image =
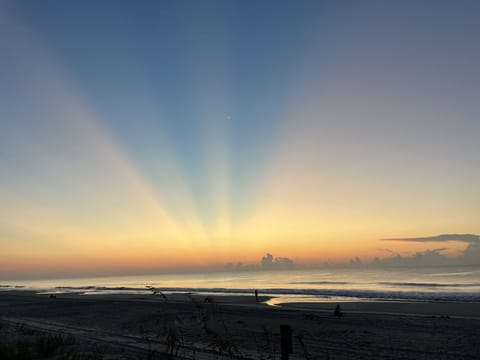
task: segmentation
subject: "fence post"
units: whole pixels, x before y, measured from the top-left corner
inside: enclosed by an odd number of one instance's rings
[[[291,325],[280,325],[281,350],[281,360],[288,360],[289,356],[289,354],[292,354],[292,330],[290,326]]]

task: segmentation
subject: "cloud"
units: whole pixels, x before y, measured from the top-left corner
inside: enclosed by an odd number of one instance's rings
[[[293,269],[296,265],[294,261],[286,257],[273,257],[273,254],[268,253],[261,258],[260,264],[244,264],[241,262],[235,263],[229,262],[224,265],[225,270],[231,271],[238,270],[278,270]]]
[[[439,235],[423,237],[401,238],[390,238],[380,239],[383,241],[393,241],[414,242],[437,242],[458,241],[463,242],[471,244],[476,244],[480,243],[480,235],[470,234],[441,234]]]
[[[480,242],[476,242],[478,243],[470,243],[464,251],[462,255],[459,256],[460,260],[464,263],[469,264],[480,264]]]
[[[278,257],[274,258],[270,253],[268,253],[263,257],[262,258],[261,263],[261,267],[264,269],[289,269],[293,268],[295,264],[294,263],[291,259],[284,257]]]
[[[377,257],[370,261],[362,261],[357,257],[351,259],[350,261],[342,263],[328,263],[322,264],[319,266],[336,267],[340,267],[367,268],[371,267],[375,268],[380,267],[422,267],[445,266],[476,266],[480,265],[480,236],[475,234],[440,234],[440,235],[421,237],[416,237],[388,238],[380,239],[381,241],[402,242],[428,243],[456,241],[467,244],[466,248],[457,256],[450,256],[443,254],[449,247],[441,247],[418,252],[411,255],[403,255],[388,248],[378,248],[378,250],[389,254],[383,257]]]
[[[379,248],[376,250],[390,253],[392,254],[394,254],[396,253],[392,250],[387,248]]]
[[[421,266],[468,265],[480,265],[480,235],[472,234],[440,234],[440,235],[421,237],[392,238],[380,239],[385,241],[417,242],[418,243],[441,242],[457,241],[469,244],[462,253],[452,258],[441,253],[449,248],[444,247],[431,250],[429,249],[422,252],[418,252],[410,256],[403,256],[388,249],[378,249],[385,251],[390,252],[391,256],[383,258],[376,258],[369,264],[373,266]]]
[[[446,250],[446,248],[439,248],[437,249],[428,249],[424,251],[416,253],[410,256],[403,256],[397,253],[392,253],[392,256],[384,258],[375,258],[369,265],[376,267],[400,267],[413,266],[417,267],[434,266],[443,266],[451,264],[453,259],[446,256],[442,254],[442,251]]]

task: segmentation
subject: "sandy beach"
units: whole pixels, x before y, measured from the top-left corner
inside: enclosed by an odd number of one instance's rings
[[[258,304],[253,296],[203,296],[188,294],[166,295],[166,299],[159,295],[96,295],[58,294],[55,298],[26,291],[1,291],[0,296],[0,355],[12,357],[12,347],[21,346],[28,356],[21,358],[70,359],[247,359],[280,359],[280,325],[291,325],[293,345],[291,359],[480,359],[480,339],[477,332],[480,327],[480,303],[375,302],[351,302],[339,303],[344,316],[336,317],[333,313],[336,303],[292,303],[275,306],[266,305],[267,297],[260,297]]]

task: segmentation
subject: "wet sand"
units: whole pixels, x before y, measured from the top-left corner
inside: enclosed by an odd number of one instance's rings
[[[293,350],[289,359],[480,359],[480,303],[374,302],[351,302],[339,303],[344,316],[338,317],[332,314],[337,303],[290,303],[274,307],[261,303],[269,299],[263,296],[257,304],[253,296],[202,296],[187,294],[166,295],[167,300],[160,296],[144,295],[96,295],[58,294],[56,298],[25,291],[0,291],[0,344],[39,334],[61,334],[75,339],[74,348],[96,349],[103,358],[117,359],[168,358],[169,353],[184,359],[218,359],[222,358],[251,359],[280,359],[280,325],[291,325],[293,336]],[[27,336],[25,329],[32,329]]]

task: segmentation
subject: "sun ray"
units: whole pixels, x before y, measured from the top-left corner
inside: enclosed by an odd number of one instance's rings
[[[183,197],[182,202],[185,219],[176,219],[159,199],[158,191],[149,184],[129,157],[107,132],[99,117],[87,104],[66,74],[39,43],[38,39],[25,28],[19,26],[18,18],[13,21],[2,15],[2,32],[12,36],[2,38],[2,47],[11,58],[28,59],[26,64],[17,64],[18,73],[24,72],[18,79],[17,85],[26,96],[24,101],[34,103],[40,112],[48,108],[48,115],[36,114],[37,118],[46,118],[42,124],[37,120],[24,120],[26,125],[40,130],[44,127],[51,131],[59,133],[63,137],[52,140],[50,133],[44,139],[32,137],[29,148],[46,155],[45,160],[35,165],[46,182],[54,177],[68,188],[76,202],[74,206],[65,206],[65,200],[54,195],[50,202],[62,205],[52,212],[63,208],[67,213],[59,213],[57,222],[46,221],[40,213],[36,222],[30,219],[30,224],[57,229],[61,229],[62,219],[71,215],[70,222],[80,222],[81,226],[98,230],[85,233],[76,228],[64,233],[64,240],[73,243],[83,238],[86,243],[92,243],[85,238],[101,239],[105,243],[124,230],[134,239],[136,234],[141,237],[147,234],[156,235],[165,248],[170,241],[185,250],[193,248],[192,238],[205,236],[189,199],[183,196],[188,193],[179,174],[168,148],[162,149],[162,154],[167,160],[167,168],[171,190]],[[123,218],[124,223],[112,224],[120,230],[103,234],[96,225],[99,221],[108,222],[110,216],[114,222]],[[116,243],[121,248],[125,247],[121,243],[129,240],[124,236]],[[4,202],[2,212],[9,212],[11,208]],[[96,220],[99,209],[102,213],[102,220]],[[37,188],[33,197],[42,196]],[[34,154],[26,152],[25,156],[29,158]],[[30,211],[36,208],[31,206],[24,210]]]

